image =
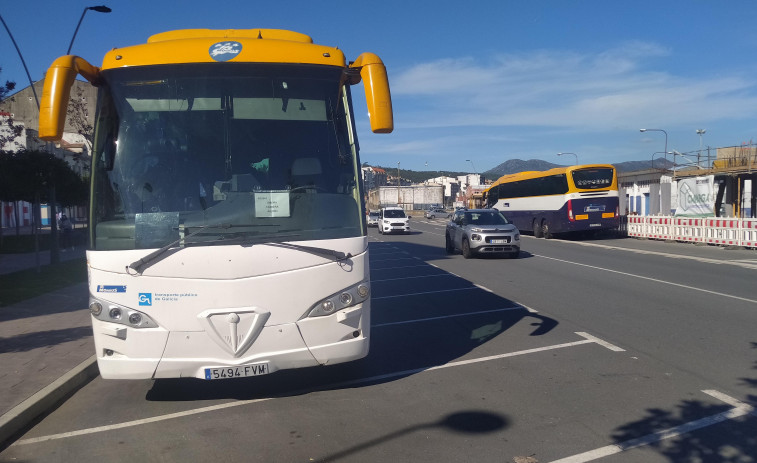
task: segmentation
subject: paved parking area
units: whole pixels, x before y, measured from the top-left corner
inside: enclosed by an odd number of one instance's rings
[[[429,227],[425,234],[377,237],[371,242],[372,304],[372,343],[370,356],[359,362],[218,383],[187,380],[117,382],[95,380],[1,455],[0,460],[33,459],[46,455],[97,457],[110,461],[159,460],[158,456],[195,461],[213,458],[222,447],[228,461],[387,461],[448,461],[585,462],[589,461],[634,462],[695,461],[714,448],[723,453],[730,449],[742,461],[751,462],[757,418],[751,405],[722,389],[719,384],[649,354],[642,346],[621,341],[604,327],[579,325],[563,316],[564,307],[513,297],[512,285],[488,285],[478,272],[501,272],[503,282],[511,272],[531,272],[530,266],[550,263],[525,255],[524,259],[466,261],[436,248],[438,229]],[[561,289],[559,283],[532,278],[540,291],[553,294]],[[534,277],[545,269],[536,266]]]

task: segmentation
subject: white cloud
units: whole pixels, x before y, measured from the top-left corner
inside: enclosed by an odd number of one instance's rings
[[[392,78],[392,93],[402,111],[397,112],[398,125],[415,128],[482,126],[533,126],[570,128],[590,131],[622,126],[637,126],[651,120],[670,125],[700,122],[704,113],[708,120],[736,117],[757,117],[757,96],[754,92],[757,82],[735,74],[729,75],[722,69],[718,77],[695,78],[676,74],[675,70],[659,71],[652,68],[646,61],[668,56],[670,51],[655,44],[643,42],[629,42],[617,47],[593,54],[544,50],[527,54],[497,56],[484,61],[472,57],[450,58],[418,64]]]

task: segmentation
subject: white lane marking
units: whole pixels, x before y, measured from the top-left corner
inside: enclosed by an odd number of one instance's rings
[[[381,271],[408,268],[426,267],[429,266],[425,264],[423,265],[416,265],[398,266],[388,267],[376,268],[372,266],[371,266],[370,270],[373,271]]]
[[[379,262],[387,262],[389,261],[393,262],[405,260],[417,260],[417,258],[415,257],[403,257],[395,256],[387,258],[375,258],[372,256],[369,263],[373,264]],[[403,252],[402,254],[406,255],[408,254]]]
[[[731,265],[751,269],[757,269],[757,261],[749,260],[721,260],[702,257],[682,255],[663,252],[627,248],[596,243],[562,240],[553,240],[550,242],[578,245],[588,247],[598,247],[612,250],[616,250],[648,255],[655,255],[669,258],[693,260],[705,263]],[[533,239],[535,238],[527,236],[524,238]]]
[[[426,278],[441,277],[451,277],[460,278],[454,275],[447,273],[440,274],[425,275],[417,276],[411,276],[399,278],[379,279],[370,279],[371,283],[384,282],[412,279]]]
[[[515,303],[521,306],[527,310],[532,313],[538,313],[538,311],[528,306],[516,301],[512,301]]]
[[[751,303],[757,304],[757,300],[750,299],[700,288],[666,281],[644,276],[591,265],[565,260],[541,255],[533,254],[533,256],[575,265],[618,274],[637,278],[655,282],[697,291],[719,296],[735,299]]]
[[[481,289],[490,293],[494,293],[494,292],[486,287],[479,284],[474,283],[475,286]]]
[[[434,263],[428,262],[428,265],[437,268],[450,274],[458,277],[462,279],[466,279],[461,276],[456,274],[456,273],[446,270],[443,269]]]
[[[490,361],[582,345],[596,343],[592,340],[584,339],[584,340],[524,350],[497,355],[447,363],[442,365],[406,370],[336,383],[315,388],[305,389],[291,392],[292,396],[301,395],[321,390],[328,390],[368,383],[430,371],[439,370]],[[10,447],[38,443],[74,437],[121,429],[204,413],[273,400],[274,397],[264,398],[232,402],[190,410],[104,426],[90,428],[74,431],[20,440],[13,443]]]
[[[435,294],[439,293],[448,292],[465,291],[474,290],[479,288],[475,286],[460,288],[455,289],[439,290],[423,292],[405,294],[393,295],[386,296],[372,297],[372,300],[386,299],[393,298],[414,296],[421,295]]]
[[[74,431],[20,440],[12,444],[11,447],[38,443],[54,440],[92,434],[120,429],[142,425],[209,412],[271,400],[274,398],[272,397],[234,402],[232,402],[174,413],[109,425],[90,428]]]
[[[631,449],[648,445],[716,424],[750,414],[755,415],[753,407],[727,395],[714,390],[703,390],[703,392],[735,407],[732,409],[673,427],[644,436],[564,458],[550,462],[553,463],[583,463],[623,452]]]
[[[487,314],[506,311],[517,310],[522,310],[526,308],[519,306],[511,307],[466,313],[424,318],[385,323],[372,325],[372,328],[377,328],[389,326],[399,325],[423,322],[470,316],[475,315]]]
[[[753,416],[757,416],[754,407],[741,401],[737,399],[720,392],[716,390],[704,390],[701,391],[735,408],[742,409]]]
[[[585,332],[575,332],[579,335],[595,342],[610,350],[617,352],[623,352],[626,350],[621,348],[598,338]]]

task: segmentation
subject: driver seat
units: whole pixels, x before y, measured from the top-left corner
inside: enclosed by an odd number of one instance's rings
[[[306,191],[314,192],[314,188],[321,178],[322,172],[322,168],[319,158],[309,157],[303,158],[296,158],[293,162],[291,170],[291,185],[292,189],[300,188]]]

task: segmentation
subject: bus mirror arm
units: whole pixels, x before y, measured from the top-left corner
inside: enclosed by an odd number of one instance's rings
[[[363,80],[368,110],[370,117],[371,128],[374,133],[391,133],[393,130],[393,113],[388,78],[385,66],[379,57],[372,53],[362,53],[354,62],[350,64],[350,68],[357,68],[360,72],[360,76]]]
[[[66,55],[55,60],[48,70],[45,79],[42,100],[40,104],[39,127],[39,138],[46,141],[56,141],[62,138],[63,131],[70,95],[71,88],[77,75],[81,75],[96,87],[100,82],[100,69],[90,64],[82,58],[72,55]]]

